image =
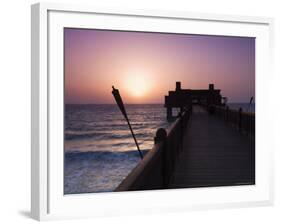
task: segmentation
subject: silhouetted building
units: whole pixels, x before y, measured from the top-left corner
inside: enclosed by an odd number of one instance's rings
[[[196,90],[188,89],[181,89],[181,82],[176,82],[176,87],[175,91],[169,91],[169,92],[168,96],[165,96],[165,106],[167,109],[167,117],[168,119],[172,117],[172,108],[179,108],[183,111],[183,108],[192,104],[199,104],[207,106],[212,105],[221,105],[222,103],[222,97],[220,93],[221,89],[216,89],[214,88],[214,84],[209,84],[209,89],[200,89]]]

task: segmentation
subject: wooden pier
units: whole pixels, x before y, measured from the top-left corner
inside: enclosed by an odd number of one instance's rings
[[[154,146],[124,180],[120,184],[114,191],[143,190],[199,187],[222,186],[245,185],[255,184],[255,114],[243,112],[242,109],[238,110],[232,110],[227,107],[220,105],[197,104],[181,104],[181,112],[176,120],[167,131],[163,129],[158,129],[156,133]]]
[[[207,111],[202,107],[198,106],[194,106],[192,115],[183,138],[183,149],[180,155],[170,182],[169,188],[182,188],[189,187],[212,186],[234,185],[255,184],[255,144],[254,139],[240,133],[237,129],[229,127],[229,126],[224,120],[219,117],[209,115]]]

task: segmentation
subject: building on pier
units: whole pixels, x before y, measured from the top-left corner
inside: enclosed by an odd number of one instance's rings
[[[216,89],[214,88],[214,84],[209,84],[209,88],[207,89],[182,89],[181,86],[181,82],[176,82],[176,87],[175,91],[170,91],[168,92],[168,96],[165,96],[165,105],[164,105],[167,109],[167,119],[169,119],[173,117],[172,110],[174,108],[178,108],[182,111],[185,107],[189,106],[192,104],[197,104],[204,105],[208,107],[210,105],[218,105],[218,106],[222,105],[222,100],[223,98],[220,93],[221,89]]]

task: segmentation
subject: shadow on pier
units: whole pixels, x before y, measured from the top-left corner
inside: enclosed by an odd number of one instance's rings
[[[216,90],[216,98],[212,97],[213,85],[209,91],[195,92],[193,99],[186,96],[179,96],[187,102],[184,104],[177,102],[177,106],[181,106],[181,112],[171,126],[167,132],[163,129],[158,129],[155,138],[155,145],[132,171],[114,191],[166,189],[219,186],[248,185],[255,184],[255,114],[251,113],[246,113],[241,110],[232,110],[218,103],[214,103],[213,98],[217,102],[217,97],[221,98]],[[166,113],[171,116],[169,109]],[[189,97],[190,97],[190,91],[188,91]]]

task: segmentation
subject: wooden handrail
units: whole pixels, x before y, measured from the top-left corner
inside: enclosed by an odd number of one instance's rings
[[[173,171],[175,167],[176,160],[181,150],[183,137],[184,132],[191,113],[191,106],[180,115],[167,131],[161,128],[157,130],[155,139],[155,143],[152,149],[147,152],[142,161],[140,161],[137,165],[129,174],[119,185],[115,190],[116,191],[144,190],[161,189],[168,188],[169,183],[172,176]]]
[[[235,127],[236,128],[241,132],[253,137],[255,136],[255,113],[248,112],[244,112],[241,107],[237,110],[233,109],[230,109],[227,105],[226,107],[220,106],[215,106],[213,105],[214,110],[214,114],[222,118],[228,123]]]
[[[150,150],[138,164],[128,175],[119,185],[115,190],[116,191],[134,190],[136,187],[140,185],[139,180],[144,173],[146,168],[152,160],[156,158],[160,152],[163,146],[163,142],[161,142],[157,144]]]

